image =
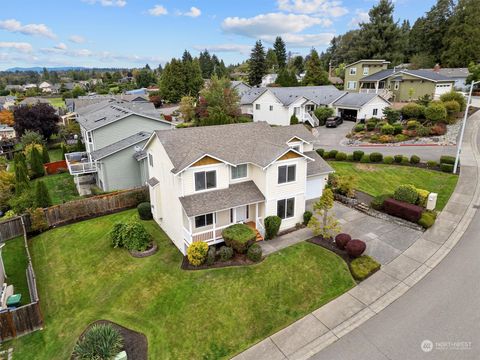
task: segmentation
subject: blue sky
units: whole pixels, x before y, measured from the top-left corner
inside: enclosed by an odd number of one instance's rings
[[[18,66],[53,66],[140,67],[147,63],[153,67],[174,57],[180,57],[184,49],[188,49],[195,57],[201,49],[206,48],[223,58],[227,64],[240,62],[246,58],[256,39],[260,39],[269,47],[276,35],[282,35],[289,50],[295,53],[306,54],[312,46],[321,51],[326,48],[332,36],[343,33],[358,26],[358,22],[368,20],[367,12],[377,0],[244,0],[240,1],[220,0],[57,0],[23,0],[19,1],[2,1],[0,8],[0,69]],[[395,19],[409,19],[412,23],[433,5],[436,0],[395,0]]]

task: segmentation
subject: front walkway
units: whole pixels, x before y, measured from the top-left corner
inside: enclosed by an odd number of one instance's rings
[[[460,239],[473,219],[480,196],[480,185],[478,173],[480,166],[480,153],[475,142],[480,122],[480,113],[471,117],[467,127],[461,160],[462,165],[458,183],[448,203],[437,219],[436,224],[415,241],[394,259],[369,278],[336,299],[260,342],[234,358],[238,360],[287,359],[307,359],[356,328],[381,311],[401,296],[424,277],[447,255]],[[397,236],[401,240],[402,234]]]

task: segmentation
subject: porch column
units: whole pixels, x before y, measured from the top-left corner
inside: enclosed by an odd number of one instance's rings
[[[379,82],[377,82],[379,81],[375,82],[375,93],[378,93]]]
[[[256,223],[255,221],[256,228],[258,225],[259,221],[258,210],[259,212],[258,201],[256,204]]]
[[[213,215],[213,240],[216,240],[216,212],[214,212]]]
[[[232,208],[233,210],[233,223],[235,224],[237,222],[236,219],[236,208]]]

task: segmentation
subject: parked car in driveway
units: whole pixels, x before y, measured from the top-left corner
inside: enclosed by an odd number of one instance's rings
[[[343,119],[341,117],[337,116],[335,117],[331,117],[327,118],[326,123],[326,127],[336,127],[341,124],[343,123]]]

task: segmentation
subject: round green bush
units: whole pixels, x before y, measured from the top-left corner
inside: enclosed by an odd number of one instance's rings
[[[349,154],[348,153],[347,158],[346,160],[350,162],[353,162],[354,160],[353,154]]]
[[[445,107],[447,111],[447,115],[449,120],[449,122],[453,123],[456,119],[461,108],[460,104],[455,100],[452,100],[444,102]]]
[[[410,158],[410,163],[412,164],[416,164],[420,163],[420,157],[416,155],[412,155]]]
[[[400,185],[395,191],[393,195],[393,196],[395,200],[401,201],[412,204],[416,204],[416,203],[418,199],[418,193],[416,188],[412,185],[407,184],[409,185]]]
[[[317,154],[321,156],[323,159],[325,151],[325,150],[321,148],[320,149],[316,149]]]
[[[369,163],[371,162],[370,157],[370,156],[366,154],[364,155],[363,155],[360,161],[362,163]]]
[[[394,130],[393,134],[396,135],[398,135],[402,133],[403,129],[403,128],[402,124],[398,123],[394,123],[396,124],[393,124]]]
[[[335,159],[337,154],[338,154],[338,150],[333,150],[329,151],[329,158],[334,159]]]
[[[119,331],[109,324],[95,324],[88,329],[75,346],[73,352],[75,359],[94,359],[103,360],[112,359],[119,353],[123,346],[123,339]]]
[[[137,206],[137,210],[140,218],[142,220],[151,220],[153,217],[151,211],[151,204],[148,202],[142,202]]]
[[[393,135],[394,133],[394,128],[393,126],[389,124],[386,124],[381,127],[381,133],[385,135]]]
[[[453,164],[441,163],[440,166],[441,171],[444,172],[449,173],[453,173],[454,167],[454,165]]]
[[[425,111],[425,115],[426,119],[432,122],[438,122],[446,120],[447,115],[447,111],[444,104],[440,102],[436,102],[432,101],[427,107]]]
[[[281,218],[277,216],[269,216],[264,219],[265,230],[265,239],[270,240],[268,239],[272,239],[277,235],[281,225]]]
[[[401,162],[402,165],[409,165],[410,163],[409,158],[405,156],[403,156]]]
[[[210,246],[207,253],[206,264],[206,265],[210,265],[209,266],[214,264],[216,257],[216,251],[215,246]]]
[[[364,152],[360,150],[357,150],[353,152],[353,157],[354,161],[360,161],[364,154]]]
[[[365,125],[363,124],[358,124],[354,127],[354,131],[356,132],[360,132],[365,130]]]
[[[386,164],[392,164],[394,162],[394,158],[391,156],[385,156],[383,160],[383,163]]]
[[[343,152],[338,152],[335,157],[336,160],[339,161],[345,161],[347,158],[347,154]]]
[[[371,257],[366,255],[363,255],[351,261],[350,266],[350,270],[353,276],[356,280],[361,281],[367,278],[374,273],[380,269],[381,264],[379,263]]]
[[[202,241],[197,241],[190,244],[187,250],[187,258],[190,264],[194,266],[199,266],[203,264],[206,260],[209,247],[207,243]]]
[[[379,211],[383,210],[384,203],[386,199],[390,198],[393,196],[390,194],[383,194],[377,196],[370,202],[370,206],[374,209]]]
[[[376,122],[367,121],[366,124],[366,129],[367,131],[371,131],[375,130],[376,124]]]
[[[235,224],[225,228],[222,232],[222,236],[224,240],[226,245],[231,247],[239,253],[244,253],[249,249],[250,245],[254,243],[256,238],[256,233],[252,228],[247,225],[243,224]]]
[[[381,162],[383,159],[383,155],[381,153],[377,152],[374,152],[370,154],[370,161],[373,162]]]
[[[395,155],[394,158],[395,163],[401,163],[403,158],[403,155]]]
[[[451,164],[453,165],[455,162],[455,157],[453,156],[448,156],[444,155],[446,156],[441,156],[440,161],[440,163]]]
[[[460,109],[461,111],[465,110],[466,106],[466,100],[462,93],[451,91],[440,96],[440,100],[445,103],[449,101],[455,101],[460,105]]]
[[[424,106],[419,104],[415,103],[412,102],[404,106],[401,110],[402,115],[407,119],[414,118],[420,118],[424,116],[425,108]]]
[[[420,126],[420,124],[417,120],[411,120],[407,121],[406,129],[407,128],[409,130],[414,130],[418,128],[416,127]]]
[[[304,212],[303,217],[303,223],[304,225],[308,225],[309,222],[313,215],[313,213],[312,212],[307,210],[307,211]]]
[[[432,160],[428,161],[427,162],[427,167],[431,169],[432,168],[436,168],[438,165],[439,164],[435,161],[430,161]]]
[[[402,134],[397,134],[396,136],[395,134],[394,141],[397,142],[402,142],[407,140],[410,138],[406,135]]]
[[[145,251],[151,243],[151,238],[149,234],[146,230],[142,223],[135,221],[126,223],[122,231],[123,243],[124,247],[129,250],[136,251]]]
[[[230,260],[233,256],[233,249],[230,247],[226,246],[222,246],[219,250],[219,256],[221,261],[226,261]]]
[[[418,224],[426,229],[430,228],[435,223],[435,219],[431,214],[427,212],[423,212],[418,222]]]
[[[262,250],[261,246],[255,243],[256,244],[251,245],[248,250],[247,253],[247,258],[254,262],[257,262],[261,260],[262,256]]]

